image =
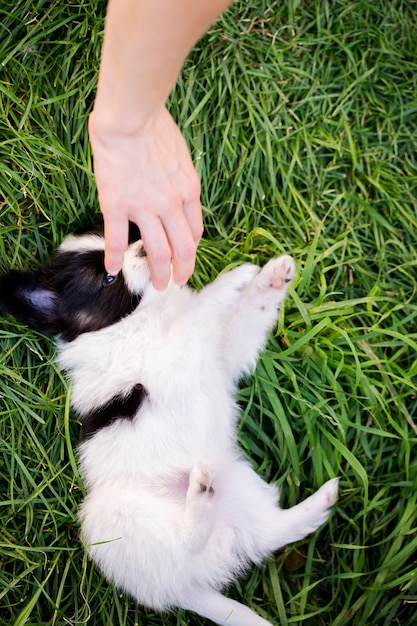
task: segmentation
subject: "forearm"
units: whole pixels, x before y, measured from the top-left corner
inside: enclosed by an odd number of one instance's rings
[[[195,43],[205,32],[218,15],[229,5],[231,0],[110,0],[108,5],[102,55],[94,114],[106,128],[128,133],[140,131],[148,122],[153,113],[163,106],[175,83],[185,58]]]

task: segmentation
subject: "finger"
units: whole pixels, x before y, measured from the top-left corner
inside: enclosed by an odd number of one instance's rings
[[[159,218],[156,217],[152,219],[148,219],[137,224],[140,228],[142,240],[146,251],[152,282],[154,287],[159,290],[164,290],[167,286],[171,276],[171,247],[165,230]]]
[[[202,236],[204,230],[201,205],[199,199],[186,203],[184,203],[183,210],[184,215],[187,221],[194,241],[197,246]]]
[[[168,237],[171,245],[172,253],[173,277],[176,283],[184,285],[194,272],[197,247],[203,233],[203,226],[202,211],[200,201],[200,181],[187,150],[188,165],[183,172],[182,183],[179,189],[181,201],[179,214],[171,214],[171,223],[166,220]]]
[[[194,240],[197,246],[201,238],[203,231],[203,226],[202,213],[200,201],[201,186],[199,177],[192,162],[188,149],[184,142],[183,146],[184,150],[182,162],[183,164],[181,185],[179,191],[183,205],[182,209],[187,220]]]
[[[128,219],[120,215],[116,217],[103,214],[104,222],[104,229],[105,247],[104,262],[106,271],[113,276],[117,275],[122,267],[124,255],[128,245]]]
[[[197,246],[194,240],[190,239],[188,243],[182,243],[179,252],[175,254],[175,246],[172,259],[172,273],[174,281],[178,284],[181,285],[185,284],[194,272]]]
[[[162,222],[171,251],[172,257],[172,271],[174,281],[178,284],[185,284],[192,274],[194,270],[197,245],[188,221],[182,207],[175,210],[171,210],[164,218]]]
[[[200,201],[200,182],[196,173],[193,169],[193,179],[188,181],[187,189],[183,195],[183,205],[182,209],[192,234],[195,243],[197,246],[203,233],[203,226],[202,211]]]

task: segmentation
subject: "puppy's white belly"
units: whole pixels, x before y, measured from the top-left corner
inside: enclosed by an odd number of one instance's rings
[[[82,474],[89,486],[115,480],[132,481],[140,480],[146,482],[165,476],[176,475],[182,472],[189,472],[196,463],[204,464],[209,470],[214,471],[215,467],[236,455],[233,439],[234,417],[233,406],[224,403],[215,414],[208,416],[206,407],[201,407],[196,403],[193,411],[170,408],[163,411],[155,411],[153,407],[145,407],[134,420],[119,418],[115,423],[100,430],[91,438],[83,442],[79,449]]]

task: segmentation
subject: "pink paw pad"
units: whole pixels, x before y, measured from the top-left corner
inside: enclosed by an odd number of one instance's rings
[[[200,487],[199,489],[200,493],[204,493],[208,492],[210,494],[214,494],[214,490],[211,483],[211,479],[209,473],[205,471],[201,471],[199,482]]]
[[[196,494],[206,494],[210,495],[214,494],[214,490],[212,484],[212,480],[209,472],[200,468],[194,467],[191,473],[190,478],[190,489],[193,489]]]
[[[286,287],[291,281],[295,273],[295,264],[292,258],[288,255],[284,255],[268,262],[262,273],[268,281],[268,286],[273,289],[280,290]]]

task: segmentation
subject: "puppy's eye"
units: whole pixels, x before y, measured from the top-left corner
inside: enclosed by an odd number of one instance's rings
[[[116,281],[118,275],[114,276],[105,272],[102,279],[102,284],[104,287],[108,286],[112,284]]]

